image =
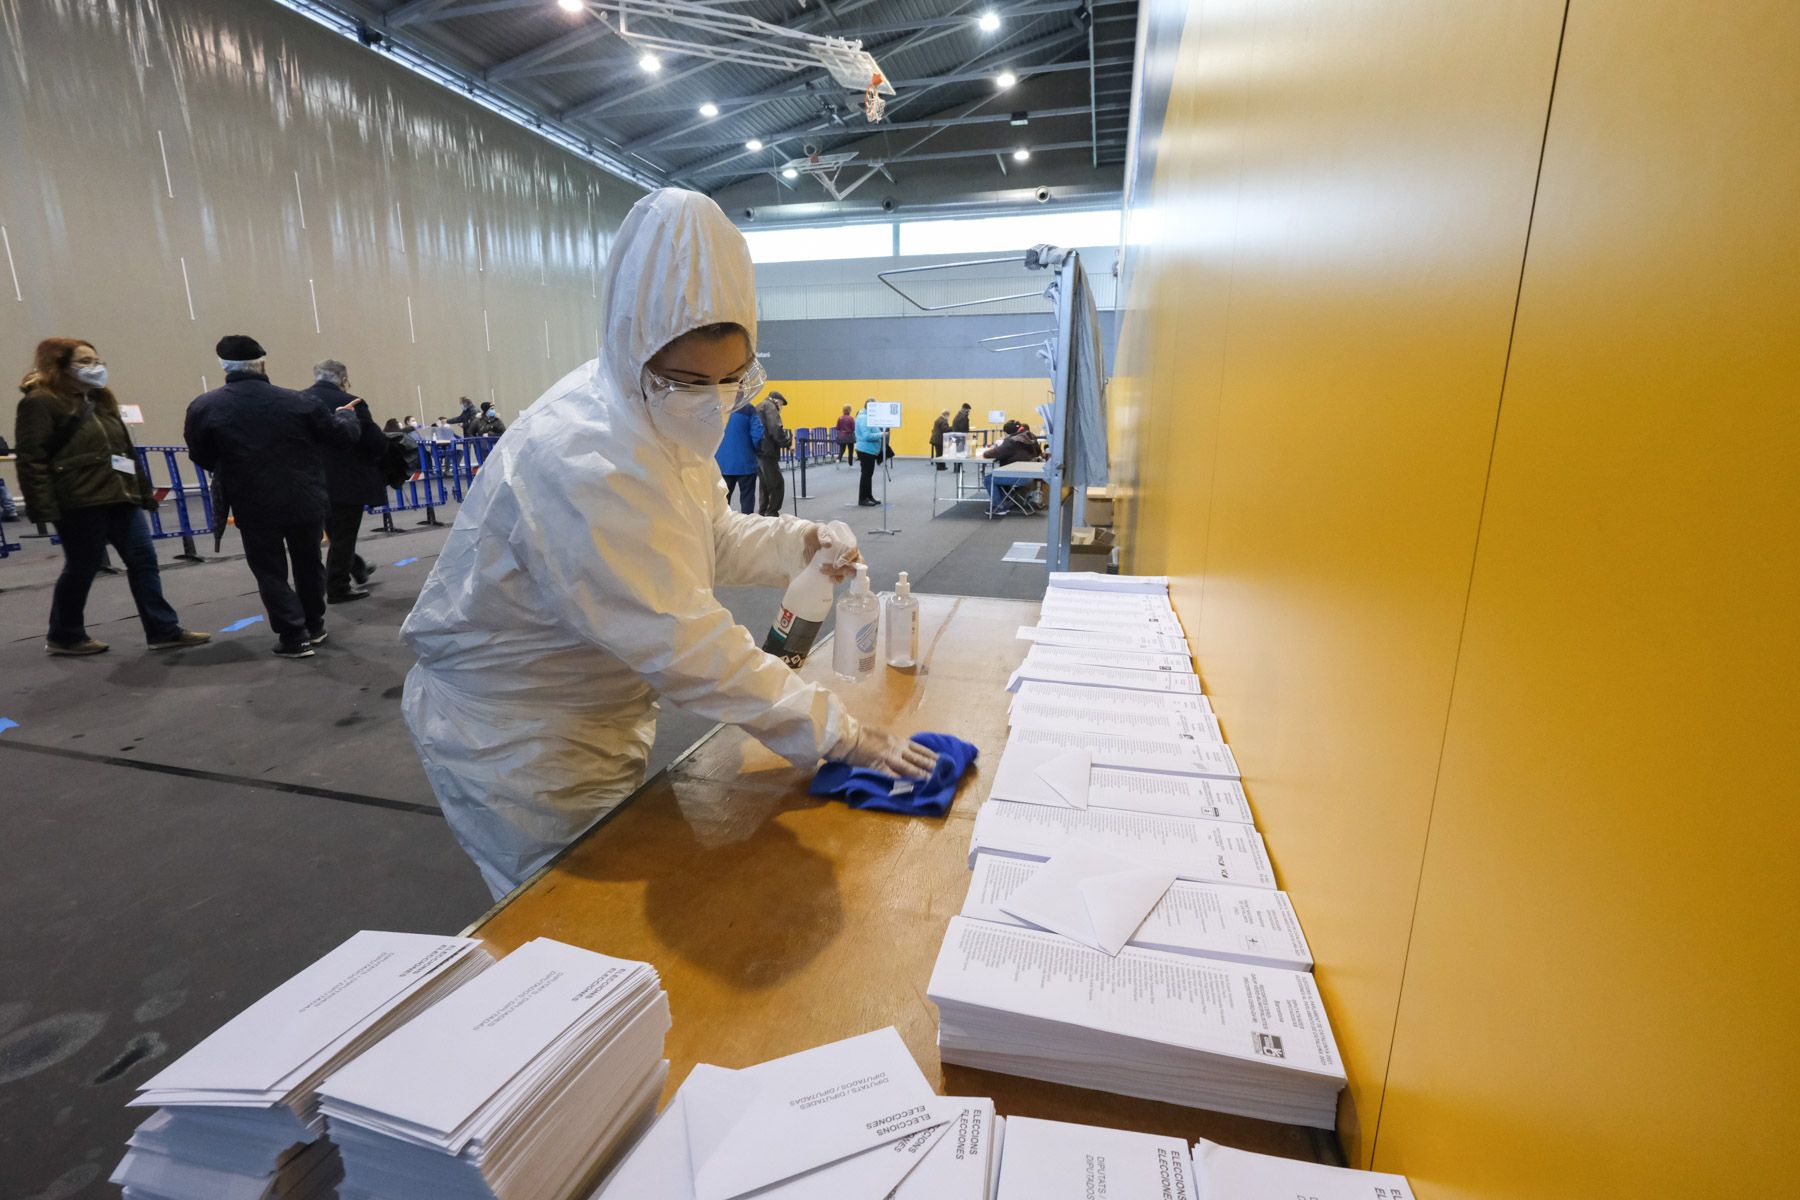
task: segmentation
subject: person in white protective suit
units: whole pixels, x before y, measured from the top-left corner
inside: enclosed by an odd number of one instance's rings
[[[606,266],[601,354],[554,385],[522,415],[490,452],[401,635],[420,660],[407,676],[402,707],[427,775],[454,832],[497,897],[508,892],[641,784],[654,734],[659,695],[700,716],[738,725],[797,766],[831,758],[914,778],[929,774],[936,757],[918,743],[858,724],[836,697],[765,653],[713,595],[715,584],[784,586],[820,548],[837,551],[837,576],[851,573],[856,543],[846,526],[731,512],[713,457],[738,397],[753,400],[763,372],[756,363],[754,274],[745,240],[713,201],[696,193],[666,188],[640,200],[622,224]]]

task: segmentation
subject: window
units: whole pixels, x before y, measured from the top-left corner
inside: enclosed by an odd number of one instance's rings
[[[951,220],[905,222],[900,224],[900,253],[904,256],[931,254],[1001,254],[1043,243],[1072,248],[1116,247],[1120,239],[1121,212],[1115,209],[1098,211],[1050,212],[1013,216]]]
[[[745,235],[754,262],[763,263],[864,258],[891,257],[893,252],[893,225],[888,223],[805,228],[746,230]]]

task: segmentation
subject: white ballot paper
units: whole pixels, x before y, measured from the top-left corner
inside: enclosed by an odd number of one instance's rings
[[[1079,705],[1101,710],[1141,713],[1176,712],[1190,717],[1211,716],[1213,711],[1210,701],[1202,694],[1177,689],[1149,688],[1129,689],[1090,685],[1076,682],[1021,680],[1019,687],[1008,689],[1015,693],[1011,704]],[[1170,682],[1169,677],[1155,676],[1156,683]]]
[[[1177,878],[1174,868],[1123,857],[1079,841],[1068,844],[1000,903],[1005,912],[1025,922],[1114,956],[1119,953]]]
[[[844,1172],[870,1187],[870,1200],[882,1200],[904,1177],[929,1144],[908,1155],[879,1149],[901,1139],[944,1126],[960,1111],[961,1103],[936,1096],[895,1030],[891,1027],[737,1071],[697,1067],[687,1083],[687,1126],[696,1200],[730,1200],[824,1168]],[[854,1196],[842,1182],[823,1196]]]
[[[1049,576],[1049,587],[1053,589],[1066,589],[1078,591],[1113,592],[1146,592],[1166,595],[1168,588],[1167,576],[1135,575],[1111,575],[1092,572],[1052,572]]]
[[[1002,754],[988,799],[1069,808],[1101,808],[1251,824],[1255,823],[1243,788],[1238,781],[1092,766],[1092,752],[1085,749],[1059,751],[1046,759],[1023,747]],[[1079,777],[1084,763],[1087,767],[1085,780]]]
[[[884,1200],[893,1195],[913,1200],[904,1183],[931,1158],[951,1130],[960,1130],[965,1155],[977,1134],[961,1126],[967,1107],[985,1105],[991,1122],[992,1102],[937,1098],[893,1029],[889,1028],[741,1070],[698,1064],[649,1132],[592,1196],[595,1200],[719,1200],[754,1193],[755,1200]]]
[[[1184,650],[1174,653],[1086,647],[1057,646],[1038,643],[1029,648],[1024,665],[1107,668],[1146,672],[1161,672],[1195,676],[1192,658]],[[1146,683],[1139,686],[1152,686]]]
[[[1179,1139],[1142,1133],[1031,1118],[1009,1117],[997,1200],[1196,1200],[1187,1146]]]
[[[1314,963],[1291,901],[1285,892],[1175,879],[1129,938],[1128,946],[1310,972]],[[961,916],[1012,925],[1026,923],[1008,911],[1008,900],[1047,869],[1045,863],[984,853],[977,856]]]
[[[1008,692],[1016,692],[1029,682],[1038,681],[1048,684],[1083,685],[1090,689],[1113,689],[1161,694],[1183,694],[1203,701],[1207,698],[1201,693],[1199,680],[1184,663],[1180,672],[1154,669],[1137,670],[1121,664],[1106,666],[1048,661],[1028,653],[1026,661],[1009,676],[1007,687]]]
[[[1229,747],[1222,743],[1181,737],[1147,737],[1041,728],[1014,728],[1008,738],[1008,751],[1016,748],[1042,761],[1065,751],[1079,749],[1090,750],[1094,765],[1236,780],[1241,774]]]
[[[1097,733],[1146,739],[1169,740],[1183,739],[1224,744],[1224,739],[1216,718],[1210,711],[1184,711],[1174,705],[1152,708],[1147,706],[1081,702],[1064,702],[1018,697],[1009,706],[1009,722],[1013,728],[1076,733]],[[1153,700],[1179,700],[1184,698],[1147,693],[1101,689],[1086,689],[1117,697],[1145,696]]]
[[[1041,607],[1037,624],[1039,628],[1111,633],[1156,634],[1178,637],[1182,635],[1182,628],[1175,615],[1150,612],[1107,611],[1047,604]]]
[[[266,1105],[278,1102],[309,1066],[334,1048],[346,1044],[411,992],[481,945],[475,939],[363,930],[259,999],[144,1084],[129,1105],[146,1106],[182,1103],[182,1093],[201,1093],[191,1101],[211,1105]],[[483,951],[480,966],[491,962]]]
[[[1415,1200],[1405,1176],[1325,1165],[1248,1152],[1201,1140],[1194,1145],[1193,1154],[1198,1200],[1317,1200]]]
[[[1313,977],[1302,972],[1131,948],[1111,957],[1052,934],[958,917],[952,917],[926,992],[940,1009],[939,1046],[943,1062],[1319,1128],[1331,1128],[1346,1077]],[[1009,1128],[1008,1155],[1018,1152]],[[1003,1196],[1009,1170],[1003,1163]]]
[[[988,1200],[992,1178],[999,1167],[995,1140],[997,1120],[993,1101],[989,1099],[957,1099],[963,1107],[932,1148],[887,1200]]]
[[[1043,626],[1021,626],[1017,634],[1018,638],[1042,645],[1108,650],[1113,649],[1137,653],[1186,654],[1188,649],[1184,638],[1172,634],[1153,632],[1134,632],[1127,630],[1099,631],[1052,628]]]
[[[1260,833],[1251,825],[1096,808],[1082,810],[991,800],[978,808],[970,850],[971,869],[979,852],[1025,859],[1047,860],[1076,841],[1091,844],[1124,857],[1175,868],[1179,878],[1274,890],[1277,882]]]

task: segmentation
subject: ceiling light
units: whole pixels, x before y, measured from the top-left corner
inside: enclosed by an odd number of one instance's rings
[[[1013,87],[1017,82],[1017,77],[1011,70],[1005,70],[998,75],[995,80],[997,87],[1004,90]]]
[[[984,13],[979,17],[978,26],[981,31],[991,33],[998,30],[1001,22],[998,14],[990,10]]]
[[[717,117],[720,111],[718,107],[715,103],[709,101],[702,104],[699,109],[699,114],[705,118],[710,118]]]
[[[764,149],[764,144],[760,139],[752,138],[745,142],[745,149],[751,152],[758,152]]]
[[[572,13],[577,13],[582,11],[584,7],[583,0],[558,0],[558,5],[562,10]]]
[[[1031,157],[1031,153],[1029,149],[1025,148],[1019,148],[1013,152],[1012,156],[1015,162],[1027,162]]]
[[[638,65],[645,73],[653,74],[660,71],[662,66],[660,61],[655,55],[647,53],[640,58]]]
[[[798,172],[795,168],[789,167],[783,169],[781,173],[783,177],[788,180],[794,180],[798,178]]]

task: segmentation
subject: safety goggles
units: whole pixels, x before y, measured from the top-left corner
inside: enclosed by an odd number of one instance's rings
[[[646,399],[719,389],[735,384],[739,403],[755,399],[768,384],[768,375],[759,361],[754,361],[735,379],[726,378],[715,385],[668,379],[650,368],[645,367]]]

